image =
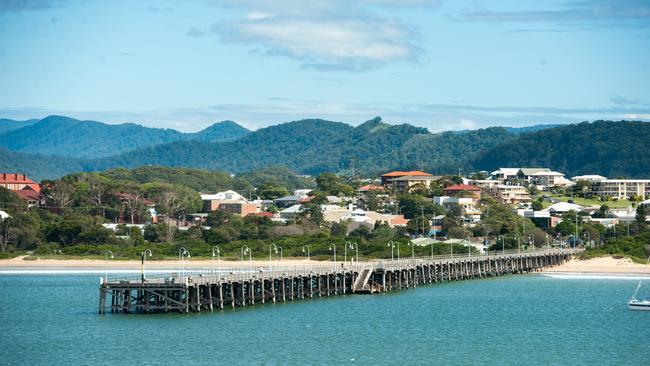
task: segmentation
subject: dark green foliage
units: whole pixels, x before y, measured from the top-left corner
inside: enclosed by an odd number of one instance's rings
[[[149,128],[130,123],[115,125],[110,125],[93,121],[80,121],[72,118],[61,116],[49,116],[35,123],[0,134],[0,145],[12,151],[75,157],[95,158],[109,156],[136,149],[181,140],[224,141],[229,141],[245,136],[249,131],[231,121],[226,121],[212,125],[204,130],[196,133],[184,134],[175,130],[165,129]]]
[[[322,173],[316,178],[316,182],[318,189],[322,192],[327,195],[340,196],[351,196],[355,193],[353,187],[343,182],[344,181],[340,177],[333,173],[325,172],[327,173]]]
[[[630,177],[645,177],[650,171],[650,124],[642,122],[627,122],[598,121],[591,123],[585,122],[578,124],[566,125],[521,135],[513,141],[507,141],[497,145],[488,150],[473,162],[473,166],[488,170],[506,166],[541,166],[565,173],[569,176],[583,174],[599,174],[609,177],[625,176]]]
[[[310,189],[316,187],[314,179],[307,177],[297,175],[295,172],[285,167],[279,166],[274,166],[237,174],[236,177],[247,182],[253,186],[258,187],[265,183],[272,184],[278,187],[282,187],[288,191],[292,191],[298,189]]]
[[[560,126],[531,132],[514,134],[504,128],[496,127],[458,133],[448,132],[433,134],[424,129],[406,125],[389,125],[376,118],[355,128],[347,124],[314,119],[286,123],[261,129],[227,142],[214,142],[211,138],[187,141],[189,133],[164,144],[160,139],[149,140],[137,150],[124,146],[131,139],[112,136],[99,140],[107,150],[103,154],[113,156],[91,160],[78,159],[98,156],[93,149],[98,139],[87,141],[77,135],[83,148],[68,142],[68,148],[85,151],[72,154],[64,162],[59,158],[37,157],[0,150],[0,169],[7,171],[22,171],[36,178],[56,177],[68,172],[102,170],[117,167],[136,167],[148,165],[179,166],[220,170],[236,173],[273,166],[282,166],[301,173],[315,175],[328,171],[351,174],[354,165],[355,174],[374,176],[392,169],[423,169],[435,174],[456,173],[460,167],[465,171],[490,170],[503,166],[546,166],[570,175],[583,174],[600,174],[613,177],[623,175],[631,177],[641,176],[649,171],[649,156],[650,125],[642,122],[618,122],[602,121]],[[286,182],[278,174],[276,182],[290,190],[305,187],[304,182]],[[260,174],[252,179],[257,185],[269,180],[269,175]],[[22,151],[42,151],[24,148],[11,146]],[[42,144],[51,144],[57,139],[51,138]],[[0,136],[17,133],[23,129],[18,129]],[[53,147],[47,153],[61,153]],[[125,128],[136,125],[119,125]]]

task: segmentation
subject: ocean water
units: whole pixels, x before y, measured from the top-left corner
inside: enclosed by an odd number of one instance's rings
[[[414,290],[372,295],[351,295],[197,314],[97,315],[99,274],[49,275],[0,273],[0,365],[129,365],[144,364],[173,365],[207,364],[216,365],[331,365],[348,364],[371,365],[477,365],[637,365],[650,363],[650,312],[632,312],[624,305],[636,286],[636,279],[556,277],[525,275],[420,286]]]

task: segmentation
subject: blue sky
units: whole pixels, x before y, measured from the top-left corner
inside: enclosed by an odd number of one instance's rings
[[[410,123],[433,131],[487,127],[495,125],[520,126],[544,123],[565,123],[598,119],[650,119],[650,0],[499,1],[401,0],[266,0],[112,1],[90,0],[1,0],[0,11],[0,117],[22,119],[58,114],[113,123],[130,122],[194,132],[219,120],[231,119],[253,129],[292,120],[317,117],[357,124],[379,115],[388,123]]]

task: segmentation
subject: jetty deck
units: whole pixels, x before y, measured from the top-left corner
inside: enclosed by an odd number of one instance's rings
[[[200,312],[259,305],[269,302],[285,302],[349,294],[366,294],[411,289],[427,284],[534,272],[564,263],[580,249],[544,249],[532,251],[508,251],[477,255],[448,255],[359,262],[316,262],[308,265],[289,267],[254,267],[243,265],[237,270],[219,268],[202,270],[181,271],[161,274],[148,274],[146,279],[124,277],[116,278],[101,278],[99,290],[99,313]]]

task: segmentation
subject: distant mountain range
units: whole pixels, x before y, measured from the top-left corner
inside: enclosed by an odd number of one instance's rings
[[[51,115],[43,120],[23,122],[0,120],[0,126],[9,125],[10,130],[0,134],[0,171],[23,172],[37,179],[58,177],[71,172],[104,170],[117,167],[129,168],[150,165],[199,168],[237,173],[273,166],[283,166],[300,173],[314,175],[324,171],[377,175],[390,169],[423,169],[435,174],[449,174],[492,169],[509,166],[545,166],[571,175],[591,173],[611,176],[650,177],[650,123],[601,121],[568,125],[543,125],[517,129],[497,127],[469,131],[432,133],[425,129],[406,124],[392,125],[385,123],[378,117],[355,127],[345,123],[314,119],[289,122],[251,132],[231,121],[220,122],[200,132],[188,134],[172,130],[154,129],[131,124],[112,125]],[[12,122],[21,126],[12,129]]]
[[[149,128],[130,123],[114,125],[93,121],[82,121],[67,117],[54,115],[38,120],[20,121],[6,120],[0,120],[0,146],[11,151],[71,157],[82,157],[90,159],[109,156],[141,148],[177,141],[195,140],[217,142],[233,140],[247,135],[251,131],[231,121],[219,122],[199,132],[193,133],[183,133],[170,129]]]

